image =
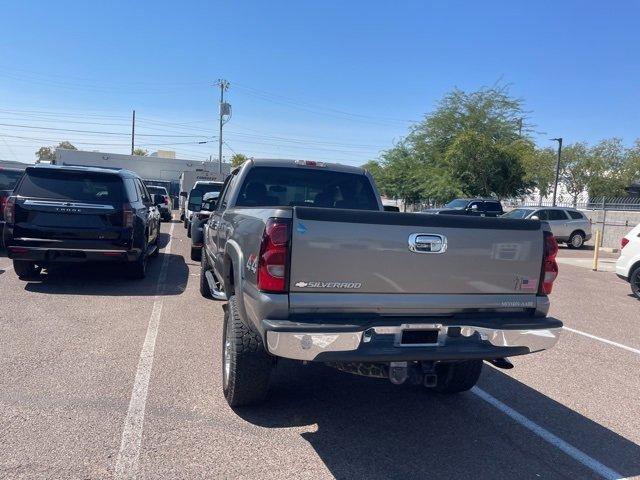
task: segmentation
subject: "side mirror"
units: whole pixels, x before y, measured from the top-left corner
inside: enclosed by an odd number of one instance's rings
[[[183,191],[179,193],[180,197],[185,197],[185,199],[188,195],[187,192]]]
[[[207,201],[202,203],[201,206],[201,210],[204,211],[211,212],[215,211],[217,205],[217,201],[215,200],[209,200]]]
[[[540,218],[536,215],[532,215],[534,216],[528,217],[532,220],[540,220]]]

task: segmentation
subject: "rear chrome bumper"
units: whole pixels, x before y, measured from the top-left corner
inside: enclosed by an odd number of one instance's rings
[[[551,348],[557,343],[562,329],[562,323],[554,319],[542,318],[538,329],[528,325],[524,328],[497,328],[460,324],[433,324],[415,323],[392,326],[374,326],[358,331],[332,331],[329,325],[310,324],[308,330],[300,323],[267,320],[263,322],[266,332],[266,343],[269,352],[274,355],[291,359],[311,361],[359,361],[376,362],[422,360],[459,360],[475,358],[489,359],[526,354]],[[402,335],[405,330],[437,330],[437,340],[427,344],[402,344]]]

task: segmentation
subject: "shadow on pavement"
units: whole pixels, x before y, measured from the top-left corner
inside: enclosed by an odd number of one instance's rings
[[[238,409],[236,413],[245,420],[261,427],[276,428],[317,425],[317,431],[302,433],[335,478],[399,479],[436,478],[456,479],[573,478],[599,478],[596,474],[538,437],[471,392],[453,396],[439,395],[417,387],[395,387],[385,380],[359,377],[314,364],[303,366],[290,362],[282,362],[276,371],[273,390],[268,404],[257,408]],[[590,456],[627,477],[640,474],[640,446],[502,373],[486,366],[479,387]]]
[[[167,277],[162,291],[162,295],[179,295],[185,290],[189,276],[188,268],[182,255],[161,253],[155,258],[149,259],[146,278],[142,280],[134,280],[126,278],[123,264],[96,263],[62,264],[54,265],[36,279],[28,281],[25,286],[25,290],[32,292],[51,294],[78,295],[122,296],[151,296],[156,295],[158,278],[163,261],[168,256],[168,264]]]

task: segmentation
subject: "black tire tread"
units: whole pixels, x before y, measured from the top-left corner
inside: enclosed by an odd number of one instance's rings
[[[208,269],[208,264],[207,257],[205,252],[201,252],[201,256],[200,261],[201,262],[199,287],[201,295],[205,298],[209,299],[213,298],[210,290],[208,282],[205,276],[205,274]]]
[[[231,364],[228,387],[224,391],[225,398],[231,407],[253,405],[263,402],[268,393],[271,373],[273,368],[273,358],[269,356],[264,347],[261,336],[251,328],[241,316],[237,304],[237,300],[234,294],[229,300],[228,306],[225,317],[225,333],[227,329],[227,322],[232,322],[231,331],[233,336],[231,349]],[[224,342],[223,344],[223,357],[224,355]]]
[[[34,264],[36,263],[22,260],[13,260],[13,268],[19,279],[29,279],[33,278],[39,274],[41,269]]]
[[[636,287],[636,277],[640,277],[640,266],[637,266],[631,273],[629,276],[629,281],[631,288],[632,293],[636,296],[636,298],[640,299],[640,288]]]
[[[574,231],[570,236],[567,242],[567,247],[571,249],[584,248],[585,236],[582,232],[578,231]],[[575,236],[578,235],[582,237],[583,241],[581,246],[579,247],[574,247],[572,243],[573,237]]]

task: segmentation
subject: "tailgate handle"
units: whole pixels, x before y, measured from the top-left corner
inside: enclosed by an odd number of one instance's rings
[[[408,239],[408,247],[410,251],[417,253],[427,253],[440,254],[445,253],[447,246],[447,240],[445,236],[437,234],[425,233],[412,233]]]

